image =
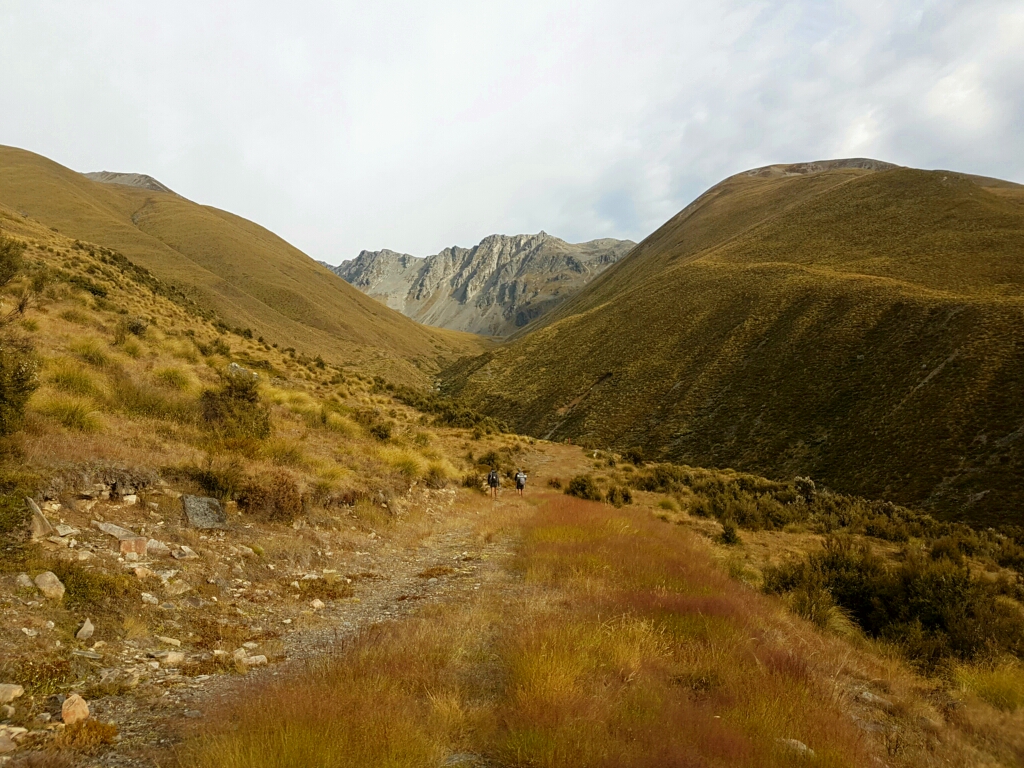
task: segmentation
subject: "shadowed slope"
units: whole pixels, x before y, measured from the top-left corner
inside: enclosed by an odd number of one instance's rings
[[[363,363],[406,379],[426,381],[423,371],[436,370],[438,361],[479,349],[479,341],[469,336],[425,328],[368,298],[273,233],[242,218],[211,207],[198,205],[172,193],[118,183],[99,183],[30,152],[0,146],[0,203],[73,237],[115,249],[164,280],[185,289],[200,304],[217,312],[229,325],[247,328],[282,345],[337,360]]]
[[[644,446],[650,454],[692,463],[739,467],[782,477],[808,473],[844,491],[933,505],[939,511],[982,519],[1014,519],[1024,496],[1017,486],[1024,464],[1019,437],[1024,431],[1024,187],[952,173],[897,169],[829,168],[799,175],[754,172],[731,177],[702,196],[549,318],[544,326],[449,373],[448,386],[524,430],[556,439],[566,437],[619,447]]]

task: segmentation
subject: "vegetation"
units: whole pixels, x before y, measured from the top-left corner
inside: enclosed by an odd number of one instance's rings
[[[213,429],[225,436],[261,440],[270,436],[271,426],[269,407],[262,401],[259,391],[259,380],[258,375],[234,365],[223,375],[220,388],[205,390],[199,400],[204,421]]]
[[[31,345],[13,334],[9,327],[12,320],[23,313],[26,305],[23,297],[13,310],[0,317],[0,437],[11,434],[20,427],[26,403],[37,385],[35,362],[33,358]],[[0,290],[10,282],[22,267],[23,261],[24,243],[0,234]]]
[[[998,523],[1024,504],[1024,443],[1015,437],[1024,417],[1020,316],[1024,275],[1019,254],[1024,247],[1024,187],[975,179],[942,171],[840,169],[801,175],[739,175],[714,187],[524,336],[446,371],[442,390],[526,433],[590,446],[641,447],[644,458],[741,469],[772,477],[812,476],[841,491],[934,509],[940,516]]]

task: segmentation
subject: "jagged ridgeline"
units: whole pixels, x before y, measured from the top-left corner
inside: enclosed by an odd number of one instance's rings
[[[445,387],[477,408],[536,436],[642,450],[649,457],[707,466],[730,466],[776,477],[809,474],[836,489],[926,507],[942,515],[984,521],[1021,522],[1024,489],[1024,186],[945,171],[923,171],[858,160],[771,167],[732,176],[705,193],[572,299],[543,318],[524,336],[448,371]]]
[[[321,355],[331,362],[355,364],[367,370],[422,387],[447,360],[481,349],[481,340],[467,335],[424,327],[370,299],[271,232],[241,217],[187,200],[154,179],[141,174],[101,172],[82,175],[29,151],[0,146],[0,206],[75,239],[111,249],[153,273],[161,281],[184,291],[191,299],[229,325],[310,356]]]
[[[472,248],[451,247],[431,256],[420,258],[387,250],[361,252],[357,258],[330,269],[360,290],[421,323],[429,325],[491,336],[508,336],[561,304],[574,295],[595,277],[627,254],[636,244],[628,240],[600,239],[573,245],[542,231],[535,235],[491,235]]]

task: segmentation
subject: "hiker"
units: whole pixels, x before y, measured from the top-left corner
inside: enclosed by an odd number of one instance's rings
[[[497,498],[499,483],[499,477],[497,469],[492,468],[487,477],[487,483],[491,490],[491,494],[492,498]]]
[[[519,495],[523,497],[527,476],[520,468],[515,475],[515,486]]]

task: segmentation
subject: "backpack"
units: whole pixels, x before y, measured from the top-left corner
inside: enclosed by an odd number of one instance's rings
[[[493,470],[488,474],[488,484],[492,486],[497,485],[498,477],[497,471]]]

